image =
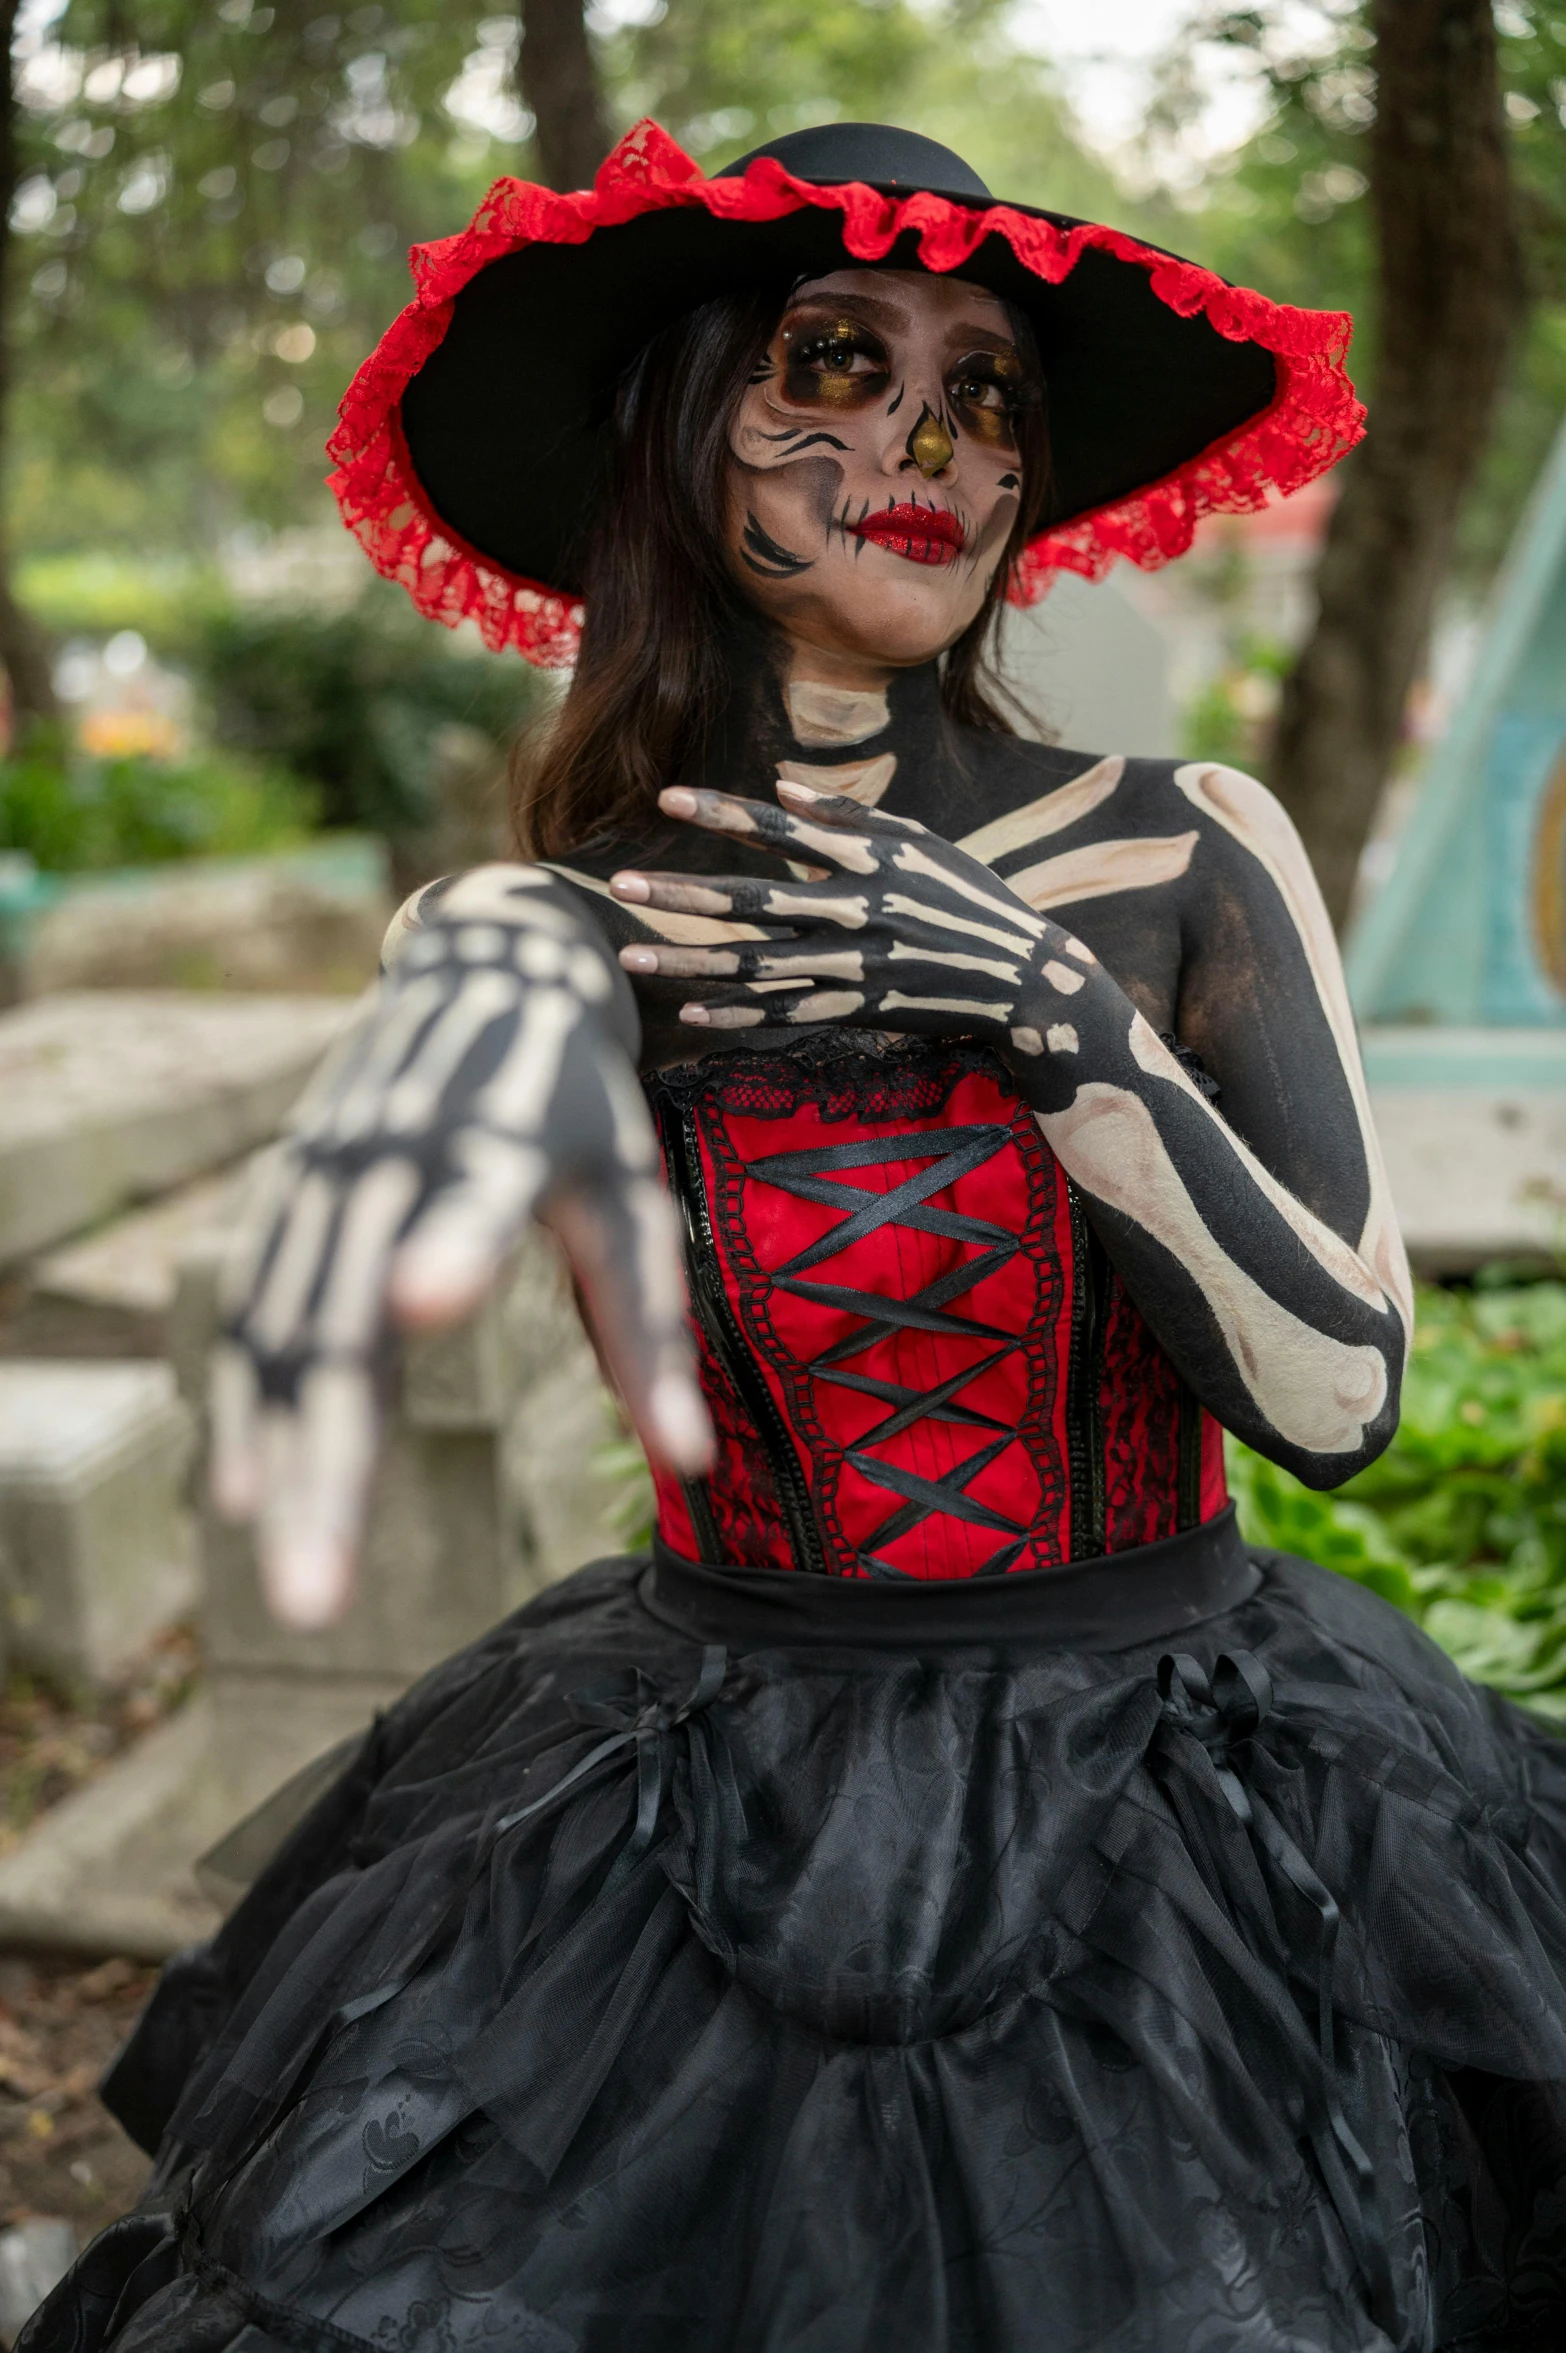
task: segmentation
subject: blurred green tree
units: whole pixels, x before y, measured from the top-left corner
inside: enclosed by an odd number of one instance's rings
[[[1282,299],[1354,313],[1354,374],[1368,384],[1374,376],[1379,304],[1369,191],[1368,145],[1376,114],[1375,37],[1364,0],[1305,9],[1269,6],[1194,15],[1163,71],[1149,126],[1154,181],[1180,184],[1184,245],[1229,276],[1249,279]],[[1475,483],[1463,507],[1454,561],[1461,582],[1480,586],[1499,561],[1566,406],[1566,17],[1530,0],[1501,0],[1493,11],[1503,114],[1527,305]],[[1202,103],[1213,47],[1250,67],[1260,88],[1263,120],[1233,155],[1194,169],[1180,147]]]
[[[12,322],[23,456],[12,497],[17,533],[28,545],[206,543],[243,516],[278,525],[308,510],[321,475],[321,447],[342,382],[407,294],[404,254],[411,241],[456,227],[502,156],[519,154],[532,124],[511,86],[516,22],[478,6],[413,0],[325,15],[316,1],[143,0],[131,31],[119,0],[71,0],[52,23],[23,32],[14,69],[23,155],[12,212],[19,260]]]
[[[511,853],[502,749],[548,693],[536,674],[517,661],[452,643],[423,620],[399,590],[372,580],[356,604],[331,613],[259,607],[213,609],[192,633],[186,655],[206,691],[214,738],[253,762],[307,779],[316,791],[319,819],[329,826],[369,829],[388,839],[399,883],[409,889],[433,873]]]
[[[22,722],[50,722],[57,713],[48,645],[43,633],[16,599],[12,582],[9,518],[0,514],[0,660],[8,678],[13,711]],[[22,169],[19,108],[14,76],[8,76],[0,100],[0,481],[9,452],[8,428],[13,355],[7,327],[16,265],[14,218]],[[0,0],[0,36],[8,58],[17,40],[18,0]]]
[[[574,170],[547,168],[531,107],[539,74],[521,59],[529,104],[518,94],[518,17],[479,0],[404,0],[321,15],[320,0],[144,0],[130,42],[118,0],[72,0],[49,22],[35,12],[16,43],[20,140],[12,339],[18,385],[10,507],[17,543],[29,549],[210,547],[238,522],[327,521],[320,453],[342,385],[407,294],[406,246],[458,228],[498,170],[582,180],[602,134],[592,109]],[[1011,193],[1081,211],[1114,205],[1109,174],[1085,160],[1045,69],[1008,37],[1003,0],[671,0],[596,0],[587,17],[609,131],[652,111],[711,168],[749,143],[804,122],[867,114],[906,122],[960,146]],[[584,25],[576,0],[528,0],[535,61],[545,33]]]
[[[710,171],[749,148],[792,130],[835,119],[887,121],[922,132],[962,152],[998,193],[1071,212],[1168,219],[1170,208],[1155,197],[1149,209],[1132,204],[1080,141],[1047,61],[1029,51],[1018,37],[1009,0],[666,0],[613,0],[599,15],[604,74],[621,122],[651,113]]]
[[[1225,166],[1188,178],[1185,243],[1218,268],[1290,299],[1354,312],[1356,377],[1372,392],[1372,442],[1343,469],[1344,494],[1322,575],[1324,622],[1284,695],[1270,775],[1301,822],[1337,910],[1342,913],[1385,773],[1397,749],[1406,692],[1421,663],[1432,607],[1445,579],[1476,589],[1499,560],[1566,405],[1566,20],[1531,0],[1327,0],[1305,11],[1273,4],[1195,16],[1165,71],[1152,127],[1179,179],[1180,143],[1196,114],[1213,44],[1253,69],[1264,102],[1261,126]],[[1398,93],[1387,102],[1389,61]]]
[[[710,167],[777,131],[842,115],[906,121],[960,148],[1005,192],[1075,210],[1114,208],[1109,175],[1083,155],[1045,67],[1016,49],[1002,0],[609,0],[407,1],[322,13],[322,0],[145,0],[130,17],[119,0],[27,0],[13,22],[10,301],[0,300],[0,444],[13,535],[33,569],[83,550],[145,574],[149,604],[186,614],[167,652],[232,667],[218,701],[222,730],[288,758],[323,786],[329,813],[410,835],[429,828],[412,767],[431,754],[427,723],[399,727],[394,677],[412,658],[380,602],[295,643],[276,614],[258,620],[255,644],[229,619],[189,637],[189,614],[214,605],[213,553],[243,525],[332,524],[320,455],[343,384],[407,295],[406,246],[459,228],[498,170],[581,183],[611,132],[653,111]],[[366,721],[360,752],[326,743],[347,635],[353,635],[351,707]],[[294,677],[307,744],[280,741],[279,679]],[[50,600],[58,627],[95,628],[67,595]],[[444,726],[446,697],[422,674],[418,700]],[[48,664],[38,661],[36,709],[45,708]],[[0,562],[0,639],[8,611]]]
[[[1370,0],[1376,82],[1366,161],[1376,258],[1377,343],[1369,438],[1347,469],[1317,569],[1317,618],[1284,684],[1268,778],[1301,831],[1335,922],[1348,914],[1361,854],[1401,735],[1406,702],[1422,666],[1436,603],[1451,563],[1462,506],[1479,472],[1524,300],[1492,0]]]
[[[521,44],[519,62],[520,83],[533,118],[537,168],[544,182],[562,190],[589,186],[613,140],[596,57],[584,15],[584,0],[520,0]]]

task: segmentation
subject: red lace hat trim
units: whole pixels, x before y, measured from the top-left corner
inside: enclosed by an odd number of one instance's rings
[[[1365,414],[1344,369],[1351,319],[1279,304],[1108,227],[1087,223],[1069,230],[1001,205],[981,212],[928,192],[897,199],[860,183],[824,188],[792,177],[774,158],[758,158],[740,179],[711,179],[657,124],[644,120],[627,133],[601,167],[592,191],[561,193],[508,177],[494,183],[466,231],[412,250],[413,297],[347,388],[328,450],[336,469],[328,480],[344,518],[380,573],[403,584],[422,613],[451,627],[471,618],[492,650],[513,646],[537,667],[564,667],[573,660],[583,618],[581,600],[511,574],[454,535],[427,507],[397,421],[402,392],[447,332],[456,295],[486,265],[531,243],[582,244],[598,229],[674,206],[701,206],[717,218],[763,223],[808,206],[840,210],[844,248],[857,259],[879,262],[903,233],[916,233],[922,265],[939,273],[958,271],[983,239],[999,232],[1035,276],[1058,285],[1090,247],[1147,270],[1153,294],[1180,317],[1203,315],[1223,337],[1264,347],[1276,359],[1276,395],[1268,407],[1157,482],[1039,535],[1024,551],[1010,593],[1019,604],[1036,601],[1059,569],[1097,580],[1121,557],[1149,570],[1187,552],[1198,521],[1208,513],[1253,511],[1322,475],[1362,437]]]

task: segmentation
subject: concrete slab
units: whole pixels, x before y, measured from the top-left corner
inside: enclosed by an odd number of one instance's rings
[[[142,1316],[167,1316],[175,1301],[180,1262],[208,1236],[223,1239],[232,1231],[233,1213],[242,1185],[242,1173],[238,1171],[185,1184],[150,1206],[116,1218],[87,1237],[46,1254],[27,1270],[33,1291],[47,1298]]]
[[[1566,1092],[1519,1086],[1484,1088],[1373,1087],[1370,1094],[1399,1220],[1415,1271],[1432,1276],[1467,1273],[1490,1259],[1553,1257],[1566,1246]]]
[[[0,1134],[0,1266],[47,1248],[130,1203],[231,1162],[272,1135],[324,1051],[353,1019],[357,1001],[340,998],[226,997],[195,992],[69,992],[0,1014],[0,1096],[6,1115]]]
[[[195,1858],[231,1825],[224,1794],[207,1769],[214,1742],[210,1703],[198,1698],[89,1783],[51,1809],[24,1842],[0,1860],[0,1945],[160,1963],[184,1945],[213,1933],[220,1915],[195,1882]]]
[[[77,2234],[71,2222],[63,2218],[34,2216],[0,2233],[0,2343],[10,2347],[33,2312],[64,2276],[77,2256]]]
[[[380,941],[393,906],[383,845],[369,838],[339,837],[294,851],[256,858],[194,860],[71,878],[53,885],[51,899],[31,924],[23,959],[24,994],[37,997],[61,989],[194,987],[288,992],[297,989],[358,991],[375,977]]]
[[[255,1870],[350,1754],[332,1756],[362,1733],[400,1687],[368,1678],[306,1679],[257,1676],[205,1690],[88,1784],[48,1811],[20,1845],[0,1859],[0,1947],[161,1962],[185,1946],[212,1934]],[[280,1799],[257,1826],[260,1840],[241,1881],[201,1867],[210,1850],[274,1797]],[[291,1809],[285,1785],[318,1763],[325,1764]]]
[[[17,1657],[69,1678],[101,1685],[112,1682],[159,1632],[194,1610],[200,1590],[192,1527],[182,1496],[193,1445],[192,1417],[177,1395],[172,1370],[162,1363],[12,1362],[0,1363],[0,1568],[11,1650]]]
[[[369,1724],[416,1676],[557,1576],[617,1546],[610,1520],[617,1491],[595,1460],[612,1423],[597,1370],[552,1244],[536,1233],[521,1248],[499,1297],[456,1332],[409,1345],[374,1497],[359,1596],[340,1626],[308,1636],[275,1625],[260,1600],[251,1538],[203,1511],[205,1676],[202,1697],[40,1822],[14,1854],[0,1859],[0,1942],[159,1960],[210,1928],[239,1887],[196,1863],[294,1776]],[[169,1339],[182,1393],[200,1426],[215,1311],[216,1230],[200,1223],[183,1255]]]

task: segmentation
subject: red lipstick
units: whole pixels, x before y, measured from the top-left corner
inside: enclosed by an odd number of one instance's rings
[[[965,545],[966,535],[957,518],[949,511],[906,502],[870,514],[852,528],[859,537],[871,540],[888,551],[916,563],[939,566],[952,564]]]

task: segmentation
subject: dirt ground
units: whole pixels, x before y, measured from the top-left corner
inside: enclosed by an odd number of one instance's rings
[[[33,2217],[66,2218],[83,2244],[137,2201],[150,2162],[101,2107],[95,2089],[151,1990],[157,1972],[117,1957],[100,1963],[0,1953],[0,2230]],[[199,1660],[191,1629],[177,1627],[157,1642],[118,1689],[108,1693],[68,1692],[18,1670],[0,1681],[0,1854],[12,1848],[41,1813],[87,1781],[182,1701],[193,1686]]]
[[[136,2202],[150,2163],[102,2108],[94,2089],[127,2034],[157,1973],[116,1958],[88,1968],[58,1960],[0,1956],[0,2228],[40,2215],[70,2219],[82,2244]]]
[[[59,1957],[0,1954],[0,2229],[36,2216],[69,2219],[82,2244],[137,2201],[150,2164],[98,2102],[95,2088],[128,2033],[155,1980],[156,1971],[116,1957],[91,1966]],[[18,1671],[0,1686],[0,1853],[12,1848],[39,1814],[94,1775],[189,1692],[197,1667],[191,1630],[177,1628],[158,1643],[123,1687],[111,1694],[67,1694]]]
[[[199,1653],[193,1627],[182,1625],[169,1629],[150,1646],[121,1684],[108,1691],[70,1690],[19,1667],[0,1680],[0,1854],[10,1851],[44,1811],[95,1776],[137,1739],[160,1723],[193,1692],[199,1671]]]

